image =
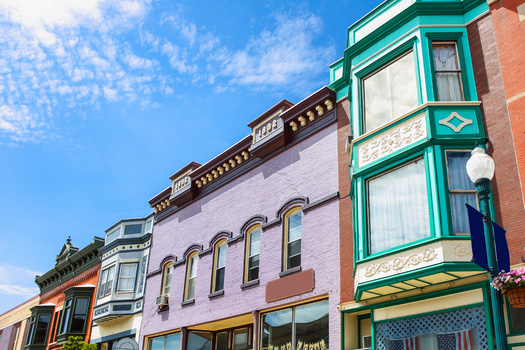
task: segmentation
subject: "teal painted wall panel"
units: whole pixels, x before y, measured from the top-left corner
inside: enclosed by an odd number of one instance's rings
[[[434,129],[436,133],[435,137],[446,136],[460,137],[473,136],[480,136],[482,127],[484,127],[478,123],[476,110],[470,109],[449,107],[436,109],[438,108],[432,110],[434,125]]]

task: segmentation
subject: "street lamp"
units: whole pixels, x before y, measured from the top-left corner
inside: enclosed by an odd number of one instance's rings
[[[467,161],[466,168],[469,177],[476,187],[480,206],[480,210],[484,217],[484,223],[485,243],[487,250],[487,259],[491,281],[499,272],[496,256],[494,234],[489,204],[489,197],[491,190],[491,180],[494,174],[494,161],[482,148],[476,147],[471,153],[471,158]],[[490,289],[496,344],[498,350],[507,350],[507,343],[505,324],[503,314],[503,304],[501,294],[492,285]]]

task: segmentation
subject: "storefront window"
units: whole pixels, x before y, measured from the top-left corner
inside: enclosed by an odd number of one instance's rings
[[[148,350],[180,350],[181,346],[181,333],[175,333],[167,335],[156,337],[149,340],[149,345]]]
[[[216,350],[228,350],[228,332],[222,332],[217,334],[216,345]]]
[[[233,342],[234,340],[233,349],[236,350],[247,349],[248,347],[248,328],[244,328],[236,330],[233,333]]]
[[[189,332],[187,350],[211,350],[212,340],[212,334],[207,332]]]
[[[329,336],[328,315],[328,300],[323,302],[313,303],[266,314],[263,317],[262,348],[270,350],[325,350],[329,348],[328,340]]]

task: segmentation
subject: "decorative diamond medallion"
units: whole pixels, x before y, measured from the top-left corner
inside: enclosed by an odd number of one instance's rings
[[[451,128],[454,132],[458,133],[460,132],[462,128],[473,123],[473,121],[469,119],[465,118],[461,116],[456,112],[452,112],[449,116],[439,121],[439,124],[444,125]],[[455,125],[449,122],[455,118],[462,122],[459,125],[455,126]]]

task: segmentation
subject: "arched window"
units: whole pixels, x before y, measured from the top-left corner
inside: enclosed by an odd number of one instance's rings
[[[197,269],[198,257],[198,252],[196,251],[189,255],[187,261],[185,286],[184,301],[193,300],[195,296],[195,286]]]
[[[170,296],[171,280],[173,269],[173,262],[170,262],[165,265],[164,270],[163,277],[162,294],[166,296]]]
[[[261,225],[255,225],[249,229],[246,235],[245,265],[244,278],[244,283],[250,282],[258,279],[259,275],[259,259],[260,247]]]
[[[287,212],[284,217],[284,238],[283,261],[283,271],[285,271],[301,265],[301,229],[302,213],[300,207],[296,207]]]
[[[212,289],[212,293],[220,291],[224,289],[225,266],[226,252],[227,242],[225,238],[216,243],[214,250],[214,263],[213,270]]]

